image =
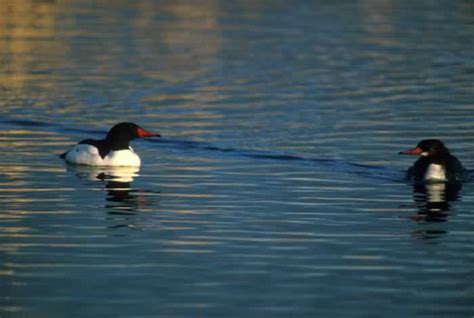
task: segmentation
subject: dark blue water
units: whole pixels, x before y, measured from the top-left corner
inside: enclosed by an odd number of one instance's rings
[[[5,0],[0,7],[0,317],[471,317],[474,313],[474,184],[471,180],[459,186],[439,184],[414,186],[404,180],[404,171],[415,159],[396,155],[425,138],[441,138],[466,167],[474,170],[473,39],[474,5],[469,1],[117,1],[63,1]],[[159,140],[140,140],[132,144],[143,160],[141,169],[69,167],[57,156],[82,138],[100,138],[114,123],[129,120],[164,136]]]

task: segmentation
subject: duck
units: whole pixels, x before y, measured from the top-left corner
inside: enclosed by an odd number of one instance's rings
[[[441,140],[435,139],[426,139],[419,142],[416,147],[399,152],[399,154],[406,155],[415,155],[420,157],[407,171],[406,175],[409,180],[416,182],[434,181],[435,182],[461,182],[465,180],[467,173],[467,171],[458,159],[453,155],[451,153]]]
[[[86,139],[81,141],[69,150],[59,156],[69,164],[93,166],[128,166],[139,167],[141,164],[141,159],[130,145],[130,141],[137,138],[160,137],[160,134],[151,132],[144,129],[134,123],[128,122],[122,122],[113,126],[107,133],[105,139],[98,140],[94,139]]]

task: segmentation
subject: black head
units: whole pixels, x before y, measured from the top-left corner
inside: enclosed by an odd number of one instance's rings
[[[117,124],[111,128],[108,132],[106,137],[106,141],[110,143],[113,150],[123,149],[127,149],[129,146],[129,142],[134,139],[139,138],[157,136],[161,136],[158,134],[149,132],[145,130],[137,125],[133,123],[126,122],[122,122]]]
[[[427,139],[420,141],[416,147],[405,151],[400,152],[399,154],[404,154],[417,155],[427,157],[431,157],[445,154],[449,154],[449,150],[444,146],[443,142],[437,139]]]

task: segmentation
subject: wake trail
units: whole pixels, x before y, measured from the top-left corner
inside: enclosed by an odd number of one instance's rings
[[[379,166],[371,166],[340,160],[305,156],[271,151],[253,150],[248,150],[229,147],[220,147],[208,142],[161,138],[159,139],[143,139],[144,143],[154,144],[161,147],[186,150],[215,153],[231,156],[244,157],[259,160],[267,160],[297,163],[315,166],[321,169],[329,169],[335,172],[353,174],[363,177],[388,181],[405,182],[403,177],[404,172]],[[64,133],[81,134],[81,138],[87,138],[83,135],[97,135],[98,139],[106,134],[107,130],[89,129],[84,129],[62,125],[25,119],[16,119],[0,118],[0,122],[11,125],[64,134]],[[470,177],[474,179],[474,169]]]

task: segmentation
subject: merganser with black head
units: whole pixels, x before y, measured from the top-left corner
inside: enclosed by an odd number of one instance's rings
[[[399,154],[414,155],[420,156],[413,166],[408,169],[407,174],[407,178],[416,182],[430,181],[449,182],[461,182],[466,178],[467,171],[458,159],[450,153],[441,140],[435,139],[426,139],[419,142],[417,146],[414,148],[399,152]]]
[[[147,131],[133,123],[124,122],[117,124],[110,129],[107,134],[105,139],[100,140],[90,139],[86,139],[81,141],[70,150],[59,156],[67,161],[66,162],[73,164],[95,166],[140,166],[141,162],[140,158],[134,151],[130,145],[130,141],[137,138],[160,136],[159,134]]]

